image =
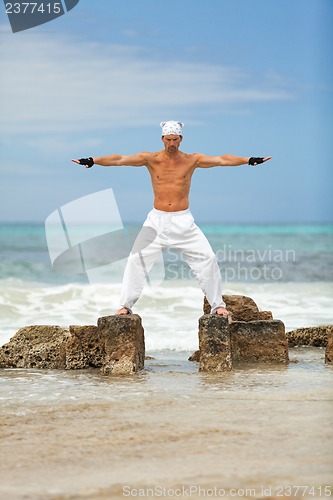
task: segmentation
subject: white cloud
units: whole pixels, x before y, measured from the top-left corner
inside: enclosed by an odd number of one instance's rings
[[[2,110],[1,133],[40,132],[65,132],[90,128],[98,129],[155,123],[163,113],[169,115],[172,110],[205,106],[206,112],[221,110],[233,104],[292,99],[292,93],[267,75],[251,82],[250,76],[238,69],[205,62],[167,61],[159,60],[151,52],[137,47],[85,41],[46,33],[31,35],[11,36],[6,34],[2,36],[3,55],[1,63],[0,101]]]

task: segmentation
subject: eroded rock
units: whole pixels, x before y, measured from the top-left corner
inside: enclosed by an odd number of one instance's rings
[[[66,343],[69,337],[68,330],[59,326],[35,325],[21,328],[8,343],[1,347],[0,352],[0,368],[7,368],[11,367],[15,368],[64,369],[66,365]]]
[[[99,368],[103,374],[131,374],[141,370],[144,366],[145,347],[144,340],[144,332],[141,322],[141,318],[137,315],[127,315],[125,316],[111,316],[100,318],[97,326],[70,326],[69,330],[58,326],[43,326],[39,325],[29,326],[20,329],[10,341],[0,348],[0,368],[29,368],[52,369],[76,369]]]
[[[66,346],[66,369],[85,369],[93,367],[94,368],[102,367],[105,354],[105,343],[97,327],[98,326],[90,325],[86,326],[70,325],[69,330],[70,336],[67,341]]]
[[[286,333],[289,343],[290,347],[307,345],[305,346],[323,347],[327,346],[328,336],[332,334],[333,329],[333,325],[323,325],[321,326],[317,326],[301,328],[290,331]]]
[[[227,371],[232,369],[230,332],[228,326],[228,318],[222,316],[206,314],[199,319],[199,339],[200,361],[199,371],[213,371],[217,372],[222,371]]]
[[[259,320],[271,320],[273,319],[273,315],[271,311],[259,311]]]
[[[332,327],[328,330],[327,335],[327,344],[325,352],[325,363],[333,363],[333,325],[330,326]]]
[[[232,321],[253,321],[262,320],[273,319],[272,311],[259,311],[258,307],[254,300],[249,297],[241,295],[221,295],[226,305],[227,310],[231,313],[231,317]],[[211,308],[205,296],[203,307],[204,314],[209,314],[211,309]]]
[[[105,356],[103,360],[103,364],[101,370],[103,374],[131,374],[143,369],[144,365],[145,350],[144,331],[141,322],[140,316],[131,313],[131,315],[115,316],[107,316],[98,319],[98,328],[100,335],[104,338],[105,344]]]
[[[261,321],[241,322],[234,322],[230,323],[229,327],[231,338],[232,362],[242,362],[253,363],[257,362],[272,363],[288,363],[288,342],[285,333],[285,327],[282,321],[278,320],[259,320]]]

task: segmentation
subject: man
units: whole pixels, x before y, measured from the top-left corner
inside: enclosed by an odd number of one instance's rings
[[[189,209],[189,194],[192,176],[196,168],[209,168],[217,166],[238,166],[246,164],[255,165],[268,161],[271,157],[262,158],[252,157],[240,157],[231,155],[213,156],[207,156],[199,153],[189,154],[184,153],[179,149],[183,136],[182,128],[184,124],[180,122],[169,121],[161,123],[164,149],[157,152],[144,152],[129,156],[114,154],[97,158],[84,158],[72,161],[90,168],[95,164],[102,166],[145,166],[150,173],[154,195],[154,208],[148,215],[141,232],[141,245],[138,251],[138,245],[134,245],[125,269],[120,303],[121,307],[116,314],[121,315],[132,313],[132,308],[140,296],[144,286],[147,274],[163,248],[174,247],[182,251],[183,255],[197,279],[211,307],[211,313],[225,316],[229,314],[222,299],[222,289],[220,272],[215,255],[207,239],[202,232],[196,225]],[[151,232],[147,243],[147,235],[150,229]]]

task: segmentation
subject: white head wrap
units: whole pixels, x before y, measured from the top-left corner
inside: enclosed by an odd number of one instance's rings
[[[182,132],[182,128],[185,124],[181,122],[172,121],[168,121],[166,122],[161,122],[160,125],[162,128],[162,136],[169,135],[183,135]]]

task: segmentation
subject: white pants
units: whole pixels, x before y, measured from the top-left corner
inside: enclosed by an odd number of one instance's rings
[[[215,255],[206,237],[196,224],[189,209],[175,212],[168,212],[160,211],[154,208],[148,215],[134,244],[125,269],[121,295],[121,307],[126,307],[131,313],[133,306],[139,298],[146,282],[147,276],[163,248],[173,247],[181,251],[184,258],[199,282],[201,288],[211,307],[211,313],[215,313],[219,307],[225,307],[222,297],[222,288],[220,272]]]

